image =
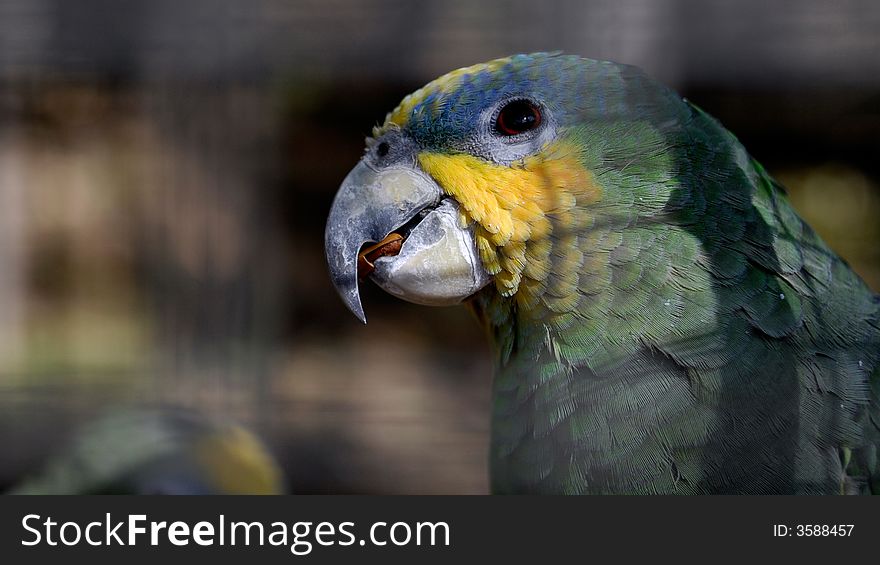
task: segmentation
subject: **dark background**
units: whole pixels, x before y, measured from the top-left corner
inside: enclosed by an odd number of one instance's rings
[[[244,423],[263,437],[283,465],[291,492],[486,493],[490,363],[484,339],[464,308],[428,309],[395,301],[372,287],[363,290],[369,325],[362,327],[335,296],[323,260],[323,225],[335,189],[362,152],[363,138],[404,95],[451,69],[518,52],[555,50],[639,65],[718,117],[789,190],[795,206],[874,289],[880,288],[880,163],[880,4],[874,0],[820,1],[617,0],[605,2],[256,0],[0,0],[0,487],[12,485],[67,441],[81,423],[117,405],[171,405]]]

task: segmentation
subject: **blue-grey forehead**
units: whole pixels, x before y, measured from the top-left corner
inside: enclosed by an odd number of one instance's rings
[[[504,101],[519,98],[532,99],[549,110],[557,124],[563,126],[582,118],[585,111],[593,114],[605,111],[612,96],[617,102],[621,77],[618,65],[570,56],[546,54],[512,56],[502,64],[477,66],[452,81],[439,80],[443,87],[427,88],[422,97],[410,110],[403,129],[422,146],[431,147],[453,146],[471,137],[475,130],[485,126],[485,122]]]
[[[504,101],[517,98],[527,98],[536,100],[557,112],[562,108],[558,101],[563,90],[560,80],[552,80],[547,64],[539,64],[538,60],[526,65],[517,65],[513,61],[496,70],[484,69],[472,74],[464,74],[455,88],[450,90],[435,90],[427,94],[412,110],[405,128],[412,137],[423,144],[434,145],[465,137],[475,129],[482,126],[486,117]]]

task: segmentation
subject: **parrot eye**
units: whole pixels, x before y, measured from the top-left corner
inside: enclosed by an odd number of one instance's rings
[[[499,112],[496,119],[496,129],[498,133],[507,136],[514,136],[535,129],[541,125],[542,117],[540,110],[529,100],[518,99],[509,102],[502,107]]]

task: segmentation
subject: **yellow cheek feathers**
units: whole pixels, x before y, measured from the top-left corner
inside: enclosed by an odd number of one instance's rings
[[[494,276],[497,288],[503,296],[516,296],[527,305],[533,303],[544,291],[554,239],[562,241],[566,233],[589,221],[587,206],[599,200],[602,191],[590,172],[583,167],[575,149],[564,143],[557,143],[510,166],[500,165],[466,154],[421,153],[418,157],[420,165],[446,192],[460,203],[465,217],[461,218],[463,224],[476,222],[476,243],[485,268]]]

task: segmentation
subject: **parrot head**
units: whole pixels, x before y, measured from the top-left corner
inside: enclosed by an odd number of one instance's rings
[[[348,308],[365,323],[357,283],[368,277],[390,294],[418,304],[447,305],[463,302],[485,287],[494,287],[502,298],[514,297],[521,308],[529,309],[549,290],[564,295],[552,287],[551,271],[566,271],[564,264],[577,262],[572,237],[600,219],[604,192],[595,172],[589,168],[590,152],[603,143],[584,123],[601,123],[613,129],[615,123],[632,120],[632,105],[640,105],[646,112],[663,108],[668,91],[632,67],[556,54],[534,54],[509,57],[453,71],[404,98],[367,141],[366,154],[344,180],[333,202],[324,236],[331,279]],[[632,209],[649,208],[657,199],[643,200]],[[614,196],[615,203],[635,197],[631,192]]]

